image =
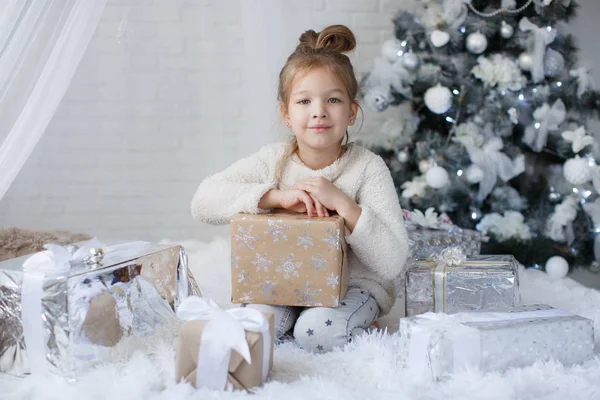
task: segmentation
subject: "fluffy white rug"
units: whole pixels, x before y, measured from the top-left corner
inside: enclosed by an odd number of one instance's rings
[[[271,381],[251,396],[243,392],[220,392],[194,389],[188,385],[174,383],[174,355],[173,344],[162,341],[152,341],[120,363],[100,367],[86,374],[77,383],[68,383],[60,379],[33,377],[23,379],[0,377],[0,399],[118,399],[122,400],[195,399],[235,399],[245,397],[255,399],[459,399],[600,399],[600,356],[583,365],[568,368],[553,362],[539,362],[530,367],[511,370],[503,374],[491,373],[483,374],[476,370],[462,371],[445,381],[436,383],[400,367],[399,359],[404,350],[400,339],[395,334],[379,333],[364,336],[342,349],[323,355],[308,354],[290,343],[277,346],[275,353],[275,367],[270,377]],[[536,271],[523,271],[520,277],[524,303],[543,303],[569,310],[595,321],[596,330],[600,328],[600,291],[586,288],[568,278],[560,281],[552,281],[543,273]],[[188,249],[191,267],[206,297],[210,296],[223,307],[229,307],[229,243],[224,239],[219,238],[210,243],[188,242],[181,243]],[[388,319],[393,328],[394,319]]]

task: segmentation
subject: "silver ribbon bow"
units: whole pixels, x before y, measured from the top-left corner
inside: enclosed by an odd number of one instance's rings
[[[556,36],[556,31],[557,30],[545,27],[539,27],[530,21],[529,21],[527,17],[523,17],[519,22],[519,29],[522,31],[531,31],[533,34],[533,45],[531,50],[531,54],[533,61],[531,72],[533,83],[539,83],[545,79],[544,66],[544,58],[547,45],[553,42]]]
[[[525,171],[524,156],[521,155],[512,160],[502,151],[503,147],[502,139],[497,137],[493,137],[480,148],[472,145],[466,146],[468,152],[472,163],[480,167],[483,172],[483,178],[479,185],[477,200],[482,201],[491,193],[499,178],[506,182]]]
[[[446,287],[447,267],[452,266],[457,266],[462,264],[468,259],[461,248],[457,246],[453,247],[449,247],[443,250],[438,254],[433,257],[437,263],[433,268],[432,272],[433,278],[432,284],[433,300],[433,306],[434,312],[446,312]]]
[[[558,129],[565,119],[566,113],[566,109],[565,105],[561,99],[557,99],[551,107],[546,103],[534,111],[533,116],[536,122],[526,128],[523,141],[536,152],[540,152],[546,144],[549,131],[553,131]]]

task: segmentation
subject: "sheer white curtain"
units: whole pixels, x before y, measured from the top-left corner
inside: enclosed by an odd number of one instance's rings
[[[280,122],[278,111],[277,94],[278,75],[287,58],[295,48],[301,33],[313,27],[309,26],[310,22],[310,15],[308,7],[292,2],[277,0],[242,0],[244,59],[248,61],[244,68],[244,114],[252,143],[255,147],[271,142],[276,139],[282,139],[285,131]]]
[[[62,99],[103,12],[107,0],[11,0],[0,9],[0,142],[0,202],[44,132]]]

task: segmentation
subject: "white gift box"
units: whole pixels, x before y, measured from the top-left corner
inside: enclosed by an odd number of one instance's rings
[[[450,315],[442,313],[427,313],[400,320],[399,334],[406,340],[407,351],[403,359],[405,366],[418,373],[429,375],[436,381],[447,375],[465,368],[477,368],[485,372],[497,371],[502,372],[511,368],[528,366],[539,360],[556,360],[567,366],[584,362],[594,356],[594,336],[593,321],[560,309],[556,309],[543,305],[517,307],[507,312],[477,312],[459,313]]]

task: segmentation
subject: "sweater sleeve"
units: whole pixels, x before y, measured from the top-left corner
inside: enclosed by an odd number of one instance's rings
[[[229,223],[229,218],[237,213],[257,214],[269,210],[263,210],[258,207],[259,202],[266,192],[275,188],[275,183],[271,181],[270,177],[277,160],[277,145],[268,145],[246,158],[239,160],[223,171],[210,176],[202,181],[196,191],[191,204],[191,211],[193,218],[209,224],[217,225]]]
[[[361,209],[361,214],[352,233],[346,236],[346,240],[357,257],[368,269],[385,279],[393,279],[400,275],[404,272],[409,249],[407,232],[404,224],[403,215],[396,190],[389,170],[381,157],[375,157],[367,166],[362,185],[358,192],[357,202]]]

